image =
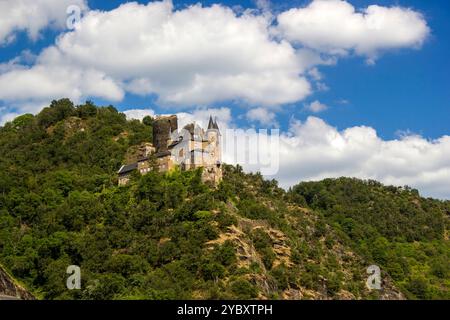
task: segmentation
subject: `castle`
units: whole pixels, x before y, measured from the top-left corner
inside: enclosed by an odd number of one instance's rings
[[[202,180],[206,183],[217,185],[222,178],[221,147],[220,143],[221,135],[216,121],[210,116],[208,126],[206,131],[199,126],[195,122],[187,125],[180,131],[178,129],[178,120],[176,115],[169,116],[157,116],[154,121],[153,126],[153,144],[146,144],[143,156],[136,162],[122,166],[118,172],[119,185],[125,185],[129,182],[132,172],[137,171],[141,174],[147,173],[155,166],[150,164],[152,160],[156,161],[156,167],[161,172],[166,172],[177,166],[183,171],[199,168],[203,168],[202,175]]]

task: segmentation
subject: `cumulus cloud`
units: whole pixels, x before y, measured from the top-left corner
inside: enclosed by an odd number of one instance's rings
[[[94,69],[79,69],[68,66],[37,65],[32,67],[15,67],[0,76],[0,100],[9,101],[21,101],[34,100],[32,101],[50,100],[54,97],[68,97],[77,102],[82,97],[93,96],[102,97],[109,100],[116,101],[121,100],[124,94],[122,90],[115,81],[101,72]]]
[[[306,110],[310,111],[314,113],[318,113],[324,111],[328,109],[328,106],[324,104],[317,100],[314,101],[310,103],[305,106],[305,110]]]
[[[293,170],[298,171],[302,180],[316,180],[329,177],[349,176],[374,179],[388,184],[399,185],[408,185],[418,188],[427,195],[432,195],[439,197],[450,198],[450,187],[448,183],[450,175],[450,136],[444,136],[436,140],[431,141],[417,135],[404,136],[399,139],[385,141],[379,137],[374,129],[369,127],[352,127],[340,132],[319,118],[311,117],[304,123],[294,122],[291,127],[292,136],[284,138],[284,142],[291,151],[285,166],[281,165],[282,169],[280,176],[288,179]],[[293,184],[285,179],[285,185]]]
[[[279,159],[279,169],[276,174],[266,177],[277,179],[282,187],[286,188],[294,185],[301,181],[314,181],[326,178],[343,176],[377,180],[390,185],[402,186],[407,185],[419,189],[423,195],[446,199],[450,199],[450,136],[444,136],[435,140],[429,140],[417,135],[407,135],[395,140],[382,140],[373,128],[364,126],[352,127],[339,131],[319,118],[310,116],[304,123],[293,119],[288,132],[281,133],[279,147],[275,148],[263,139],[258,147],[270,151],[270,159]],[[244,169],[250,171],[257,170],[257,166],[252,165],[242,162]],[[224,154],[225,159],[235,164],[232,160],[236,158],[234,154]]]
[[[25,31],[32,40],[36,40],[42,30],[48,27],[52,27],[60,29],[64,27],[66,20],[66,8],[71,5],[77,5],[83,10],[87,10],[87,4],[86,0],[5,0],[0,2],[0,45],[4,45],[9,43],[15,39],[16,32],[21,31]]]
[[[315,67],[311,69],[308,72],[309,76],[316,81],[318,81],[322,80],[322,76],[323,77],[320,71]]]
[[[258,122],[262,125],[271,125],[276,124],[275,122],[275,118],[276,116],[274,112],[270,111],[265,108],[255,108],[248,111],[246,115],[247,119]]]
[[[209,117],[212,116],[216,120],[221,131],[225,130],[234,126],[233,118],[232,116],[231,109],[226,107],[222,107],[220,108],[208,108],[196,109],[192,111],[188,112],[182,112],[176,113],[178,118],[178,124],[179,128],[183,127],[187,124],[194,122],[203,128],[207,128]]]
[[[138,120],[142,120],[144,117],[149,116],[153,117],[155,116],[155,112],[151,109],[129,109],[123,112],[129,120],[133,119]]]
[[[0,74],[0,99],[4,101],[32,101],[51,100],[57,97],[68,96],[76,101],[88,97],[99,97],[111,100],[120,100],[126,92],[142,95],[156,94],[160,105],[182,106],[205,105],[220,101],[238,100],[248,104],[275,105],[294,102],[302,99],[311,92],[310,84],[302,75],[310,57],[299,58],[298,52],[286,41],[275,40],[269,33],[270,20],[263,15],[251,12],[238,15],[229,7],[218,5],[207,7],[196,5],[175,11],[170,0],[160,2],[151,2],[146,5],[135,3],[126,3],[111,11],[88,11],[73,31],[62,34],[53,46],[47,48],[37,57],[36,64],[29,68],[19,65]]]
[[[87,11],[74,30],[61,34],[53,45],[43,50],[38,56],[32,58],[36,61],[31,67],[26,63],[3,64],[0,70],[0,100],[6,103],[41,104],[56,98],[67,96],[75,101],[97,97],[114,101],[121,100],[127,92],[140,95],[156,95],[158,104],[183,107],[206,106],[223,101],[236,101],[254,107],[268,107],[301,101],[313,91],[307,77],[316,82],[315,89],[320,91],[329,89],[320,81],[321,75],[316,67],[323,64],[332,65],[338,61],[334,55],[322,56],[320,50],[330,53],[352,50],[373,58],[374,53],[381,49],[420,45],[429,30],[419,13],[399,7],[390,8],[371,6],[359,14],[348,2],[333,0],[329,1],[315,0],[309,6],[290,10],[279,15],[277,23],[269,12],[270,8],[267,1],[258,2],[261,10],[248,10],[238,13],[223,4],[204,7],[199,4],[175,10],[170,0],[150,2],[146,5],[130,2],[110,11]],[[60,14],[69,2],[59,0],[56,6],[53,0],[40,0],[30,4],[26,1],[14,1],[20,15],[8,14],[15,27],[4,27],[3,38],[15,30],[27,30],[34,38],[45,25],[61,25],[66,17]],[[38,18],[44,13],[46,23],[23,25],[22,18],[29,8]],[[344,24],[344,31],[336,34],[335,21],[353,21],[350,27]],[[73,3],[85,6],[85,1],[78,0]],[[323,9],[327,18],[322,17]],[[290,44],[300,42],[300,46]]]
[[[0,126],[1,126],[8,121],[14,120],[16,117],[26,113],[34,114],[37,110],[41,110],[49,105],[47,102],[38,102],[31,102],[23,103],[24,102],[16,103],[14,102],[7,105],[0,104]]]
[[[360,11],[346,1],[338,0],[314,0],[308,6],[301,8],[294,8],[282,13],[278,17],[278,31],[288,40],[318,51],[333,55],[345,55],[351,52],[367,57],[369,61],[373,62],[379,52],[388,49],[420,47],[426,38],[430,31],[424,18],[421,14],[410,9],[396,6],[390,7],[384,7],[376,5],[371,5]]]

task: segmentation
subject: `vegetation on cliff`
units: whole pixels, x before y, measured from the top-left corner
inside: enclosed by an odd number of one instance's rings
[[[224,166],[224,180],[216,190],[201,183],[201,171],[182,172],[177,169],[165,174],[151,172],[143,176],[135,175],[127,186],[118,187],[116,172],[128,152],[146,141],[151,141],[152,121],[129,121],[113,107],[97,107],[90,103],[75,107],[68,99],[54,102],[38,115],[22,115],[0,129],[0,262],[37,296],[48,299],[162,299],[285,298],[289,299],[422,298],[449,298],[449,247],[447,238],[449,203],[420,197],[415,190],[386,187],[376,182],[353,179],[326,180],[316,183],[302,183],[287,192],[277,186],[277,182],[264,180],[260,174],[245,174],[240,167]],[[380,265],[383,279],[382,291],[368,290],[365,285],[367,266],[373,263]],[[66,289],[66,267],[73,264],[80,265],[82,274],[82,290]]]
[[[365,181],[347,178],[327,179],[320,182],[304,182],[294,187],[289,194],[290,200],[301,205],[314,209],[356,252],[367,260],[375,262],[393,278],[395,282],[409,298],[432,299],[450,299],[450,248],[448,238],[450,207],[449,203],[419,196],[418,191],[407,187],[384,186],[376,181]]]

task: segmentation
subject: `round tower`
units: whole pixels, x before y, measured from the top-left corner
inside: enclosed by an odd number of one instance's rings
[[[209,145],[208,151],[209,151],[211,159],[211,164],[214,164],[221,163],[221,157],[220,136],[220,132],[217,124],[217,120],[215,118],[214,122],[211,116],[210,117],[206,134],[206,135]]]

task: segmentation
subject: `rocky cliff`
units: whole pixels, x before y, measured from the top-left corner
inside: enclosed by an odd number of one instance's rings
[[[10,299],[14,299],[31,300],[35,299],[33,295],[20,285],[8,274],[0,264],[0,300]]]

